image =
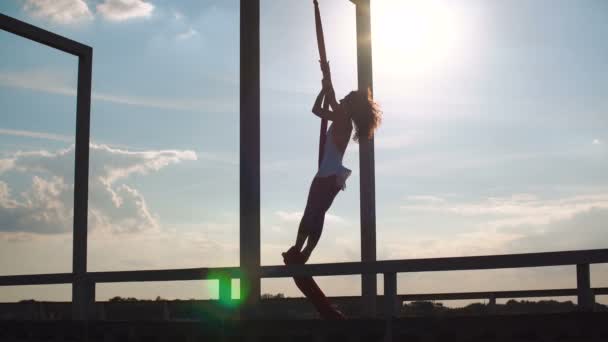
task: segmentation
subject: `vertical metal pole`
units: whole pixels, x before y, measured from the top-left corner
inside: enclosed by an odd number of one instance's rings
[[[162,304],[162,319],[165,321],[170,321],[171,319],[171,315],[169,307],[168,301],[163,301]]]
[[[243,299],[243,317],[251,317],[255,304],[259,301],[260,293],[260,286],[259,269],[261,260],[260,255],[260,16],[260,0],[240,0],[240,7],[240,265],[244,273],[241,283],[241,299]]]
[[[397,307],[398,303],[397,298],[397,286],[396,273],[384,273],[384,302],[385,308],[384,313],[386,319],[391,319],[397,316]]]
[[[590,285],[590,273],[589,264],[577,264],[577,274],[578,306],[580,310],[585,311],[592,311],[594,306],[594,297]]]
[[[363,262],[376,262],[376,228],[374,152],[374,140],[361,139],[359,144],[360,172],[360,214],[361,236],[361,258]],[[371,36],[371,21],[370,0],[358,0],[356,4],[357,53],[358,79],[358,86],[359,90],[373,89],[372,53]],[[362,314],[369,316],[376,316],[376,308],[377,284],[375,274],[363,274],[362,279],[362,308],[366,311]]]
[[[384,314],[386,322],[385,327],[385,331],[384,342],[393,342],[393,320],[397,315],[396,305],[397,303],[397,286],[396,273],[384,273]]]
[[[497,295],[493,294],[489,297],[488,302],[488,313],[491,314],[496,314],[496,296]]]
[[[219,295],[218,297],[220,302],[225,303],[229,303],[232,299],[232,279],[229,277],[225,276],[218,278],[219,286]]]
[[[97,319],[100,320],[107,320],[106,307],[106,305],[105,304],[100,302],[100,303],[97,304]]]
[[[86,53],[79,56],[76,114],[75,165],[73,220],[73,267],[74,281],[72,285],[72,303],[73,319],[80,320],[86,320],[92,303],[94,303],[94,285],[89,284],[86,279],[87,265],[87,233],[88,191],[89,155],[90,121],[91,91],[92,73],[92,48]]]

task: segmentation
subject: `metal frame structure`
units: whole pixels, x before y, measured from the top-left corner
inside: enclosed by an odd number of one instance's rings
[[[260,7],[259,0],[241,0],[240,7],[240,224],[240,240],[239,244],[240,262],[244,277],[241,281],[241,288],[248,286],[244,314],[247,315],[248,309],[254,307],[260,296],[260,282],[259,268],[261,263],[260,242],[260,179],[261,175],[260,166]],[[245,296],[245,291],[241,291],[241,297]]]
[[[282,278],[298,276],[372,275],[384,274],[384,299],[383,317],[394,317],[397,313],[395,305],[404,300],[445,299],[505,298],[520,297],[565,296],[577,295],[579,307],[584,310],[593,310],[594,295],[607,295],[606,288],[598,288],[596,294],[590,287],[589,264],[608,263],[608,249],[587,250],[480,256],[376,261],[368,263],[364,262],[354,262],[283,266],[260,266],[256,275],[261,278]],[[397,273],[455,271],[501,269],[563,266],[576,265],[577,289],[555,289],[524,291],[458,293],[403,295],[397,293]],[[231,292],[231,279],[244,279],[241,267],[220,267],[218,268],[201,268],[131,271],[87,272],[86,277],[89,284],[131,282],[202,280],[220,280],[220,288],[226,289],[220,292],[220,300],[229,300]],[[73,283],[76,279],[75,273],[22,275],[14,276],[0,276],[0,286],[62,284]]]
[[[240,267],[177,269],[163,270],[102,272],[87,272],[87,218],[90,114],[92,63],[92,48],[1,14],[0,29],[1,29],[79,57],[77,104],[74,208],[73,269],[71,273],[0,276],[0,286],[59,284],[72,284],[73,319],[84,320],[92,317],[96,283],[196,280],[219,280],[220,300],[230,300],[232,279],[241,279],[241,289],[246,285],[248,294],[242,307],[242,318],[253,317],[255,305],[260,299],[260,278],[278,278],[300,276],[362,275],[362,305],[369,317],[376,314],[377,274],[384,275],[384,316],[390,318],[397,314],[396,304],[408,295],[397,295],[397,273],[470,270],[577,265],[577,289],[566,292],[543,290],[532,292],[535,296],[569,294],[576,291],[580,308],[588,310],[593,309],[594,295],[590,285],[589,264],[608,263],[608,249],[466,257],[376,261],[375,215],[374,140],[360,143],[361,194],[360,198],[361,242],[361,262],[282,266],[261,266],[260,261],[260,0],[240,0],[240,215]],[[350,0],[356,5],[358,89],[372,89],[372,64],[370,0]],[[465,294],[420,294],[428,297],[465,298]]]
[[[241,0],[240,21],[240,174],[240,264],[247,279],[248,291],[247,303],[253,305],[260,299],[260,280],[259,275],[260,261],[260,11],[260,0]],[[361,262],[376,262],[375,178],[374,165],[374,138],[359,143],[360,169],[360,215],[361,237]],[[350,0],[356,7],[357,55],[358,88],[362,90],[368,89],[373,92],[372,52],[371,35],[371,17],[370,0]],[[362,279],[362,295],[365,301],[362,306],[370,317],[375,315],[377,290],[376,275],[363,274]]]
[[[94,301],[94,286],[87,282],[87,231],[89,154],[91,93],[93,49],[88,46],[7,16],[0,13],[0,29],[78,57],[78,70],[76,116],[75,149],[75,166],[73,220],[73,244],[72,271],[74,276],[72,294],[74,313],[75,317],[84,317],[87,304]]]

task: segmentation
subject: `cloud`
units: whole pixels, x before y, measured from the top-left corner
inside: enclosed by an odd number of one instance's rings
[[[123,21],[136,18],[145,18],[150,17],[155,7],[151,3],[141,0],[104,0],[104,2],[97,5],[97,11],[106,19],[112,21]]]
[[[13,168],[14,166],[14,160],[12,159],[0,159],[0,174],[1,174],[6,171]]]
[[[32,131],[19,130],[7,129],[0,128],[0,135],[9,135],[21,137],[35,138],[40,139],[50,140],[64,142],[72,142],[75,140],[74,137],[49,133],[40,132]],[[2,169],[0,166],[0,173]]]
[[[224,238],[210,236],[205,224],[197,226],[195,231],[169,230],[153,231],[137,234],[107,235],[93,234],[89,235],[88,252],[88,269],[92,271],[147,269],[157,269],[234,266],[238,264],[238,238],[234,239],[235,234],[238,236],[237,224],[230,224],[227,230],[235,233]],[[20,234],[16,233],[5,239],[0,234],[0,273],[5,274],[29,274],[63,272],[70,272],[71,266],[72,238],[68,235],[44,235]],[[206,295],[205,285],[198,282],[198,289],[190,289],[186,297]],[[124,295],[121,290],[126,288],[119,286],[102,286],[98,288],[101,294],[109,290],[119,292],[113,295]],[[158,294],[154,288],[146,290],[142,288],[137,297],[148,295],[153,298]],[[188,287],[179,286],[170,296],[186,296],[183,291]],[[4,290],[0,298],[11,297]],[[183,282],[175,283],[184,285]]]
[[[76,82],[67,78],[65,73],[44,69],[36,69],[34,70],[11,71],[5,70],[0,71],[0,86],[5,86],[9,87],[33,90],[41,91],[49,93],[70,96],[76,96],[76,91],[75,87],[71,85]]]
[[[100,174],[94,174],[91,176],[97,176],[105,183],[112,184],[133,174],[140,174],[144,175],[161,169],[171,164],[176,164],[182,161],[188,161],[197,160],[197,155],[194,151],[188,150],[169,150],[147,151],[139,151],[135,152],[122,149],[118,149],[105,145],[96,145],[92,144],[91,148],[99,154],[97,159],[91,158],[91,165],[95,170],[103,168],[104,171]],[[110,165],[102,165],[106,163]]]
[[[101,101],[110,103],[151,108],[190,111],[212,110],[215,112],[233,112],[239,109],[233,101],[223,101],[215,99],[168,98],[111,94],[94,91],[91,96],[93,100]],[[65,73],[61,73],[53,70],[38,69],[36,70],[14,71],[0,71],[0,86],[2,86],[39,91],[54,94],[76,97],[76,89],[73,85],[74,81],[65,77]]]
[[[409,238],[404,241],[387,239],[378,241],[378,249],[381,258],[392,259],[440,257],[524,253],[605,248],[608,235],[605,223],[608,218],[608,209],[598,209],[594,208],[587,211],[578,213],[570,218],[541,225],[532,230],[530,226],[523,225],[507,231],[486,229],[467,233],[457,234],[449,238],[444,237],[430,238]]]
[[[606,248],[606,241],[608,241],[608,231],[606,228],[606,222],[608,222],[608,209],[605,207],[594,207],[562,221],[555,222],[543,229],[528,232],[521,237],[509,242],[507,246],[509,250],[529,252],[534,251],[550,251],[584,249],[597,249]]]
[[[70,222],[72,218],[72,210],[70,201],[72,186],[65,183],[61,177],[50,177],[46,179],[34,175],[31,187],[28,191],[21,193],[20,198],[16,199],[11,196],[10,189],[6,183],[2,182],[0,187],[2,192],[0,200],[0,225],[3,231],[14,232],[29,232],[33,230],[37,230],[42,233],[52,234],[64,232],[70,228]]]
[[[405,199],[408,201],[420,202],[427,203],[445,203],[446,199],[442,198],[442,197],[426,195],[415,195],[413,196],[409,196]]]
[[[601,143],[601,141],[600,140],[596,138],[596,140],[595,138],[592,142],[593,145],[600,145]]]
[[[88,20],[93,19],[94,15],[89,8],[85,0],[25,0],[24,10],[34,17],[44,18],[59,24],[71,24]],[[149,2],[142,0],[102,0],[104,1],[96,6],[97,11],[104,19],[112,21],[124,21],[137,18],[149,18],[156,7]]]
[[[570,219],[579,214],[595,209],[608,209],[608,193],[593,193],[591,194],[583,194],[560,198],[548,199],[543,199],[533,194],[515,194],[509,197],[490,197],[482,200],[471,202],[452,202],[439,198],[432,203],[426,200],[420,201],[420,198],[410,198],[406,204],[402,205],[401,209],[409,211],[417,211],[478,218],[482,220],[481,226],[489,228],[502,228],[526,225],[545,225],[555,222]]]
[[[404,207],[409,211],[421,211],[433,215],[453,215],[445,217],[445,222],[459,226],[458,217],[464,218],[467,225],[472,223],[471,229],[456,232],[428,233],[422,230],[410,235],[406,235],[390,233],[378,241],[379,258],[386,259],[419,258],[501,254],[603,248],[608,238],[608,231],[605,224],[608,218],[608,194],[581,194],[552,199],[545,199],[529,194],[517,194],[512,196],[460,203],[446,200],[409,199],[412,203]],[[390,232],[399,230],[384,227]]]
[[[24,10],[35,17],[44,18],[56,23],[63,24],[71,24],[87,20],[92,19],[93,15],[90,10],[86,2],[82,0],[26,0],[24,6]]]
[[[144,197],[137,188],[127,183],[132,175],[145,175],[159,171],[164,168],[187,161],[197,160],[196,152],[185,150],[131,151],[103,145],[90,144],[89,210],[89,226],[91,231],[102,233],[135,233],[145,231],[158,231],[160,227],[159,219],[150,209]],[[31,186],[18,194],[12,194],[12,190],[6,182],[0,180],[0,231],[17,233],[50,234],[70,232],[72,227],[74,145],[65,149],[54,151],[37,151],[17,152],[4,159],[0,159],[2,174],[10,172],[31,177]]]
[[[287,222],[299,222],[304,212],[298,211],[289,212],[285,211],[276,211],[275,214],[280,220]],[[346,221],[345,219],[339,216],[326,213],[325,218],[327,222],[338,223],[345,223]]]
[[[464,256],[502,254],[512,252],[508,248],[509,244],[525,236],[524,234],[513,232],[503,232],[491,230],[480,230],[471,232],[465,232],[447,237],[448,236],[440,236],[436,237],[432,236],[410,237],[406,239],[397,238],[391,239],[382,239],[378,241],[378,247],[379,259],[399,259]]]
[[[185,32],[181,33],[176,36],[176,39],[181,40],[186,40],[193,37],[194,36],[198,35],[198,31],[192,28],[191,28]]]
[[[525,193],[502,197],[490,197],[485,199],[463,201],[453,197],[447,198],[435,196],[416,196],[408,197],[405,204],[400,207],[410,213],[423,213],[436,217],[441,214],[446,221],[458,226],[463,222],[471,228],[466,231],[437,235],[419,234],[406,237],[404,242],[400,236],[390,236],[379,242],[381,257],[390,259],[409,258],[499,254],[597,248],[603,248],[602,242],[608,239],[605,223],[608,216],[608,194],[604,193],[575,194],[556,198],[543,198],[537,195]]]
[[[376,148],[390,150],[401,149],[425,142],[428,142],[429,140],[428,136],[422,131],[412,131],[396,135],[383,135],[381,134],[376,137],[374,143]]]
[[[183,20],[184,16],[183,13],[177,10],[173,10],[173,17],[176,21],[180,21]]]

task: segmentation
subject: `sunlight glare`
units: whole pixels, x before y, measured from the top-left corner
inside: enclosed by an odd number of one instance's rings
[[[458,40],[463,33],[464,26],[461,19],[453,9],[449,7],[447,2],[436,0],[381,0],[372,2],[372,24],[373,46],[375,62],[380,64],[393,73],[425,73],[442,65],[452,57],[457,49]]]

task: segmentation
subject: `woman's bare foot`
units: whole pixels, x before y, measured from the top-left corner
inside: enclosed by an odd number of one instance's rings
[[[305,260],[301,252],[294,246],[292,246],[289,250],[283,253],[282,254],[284,261],[285,265],[292,264],[302,264],[306,261]]]

